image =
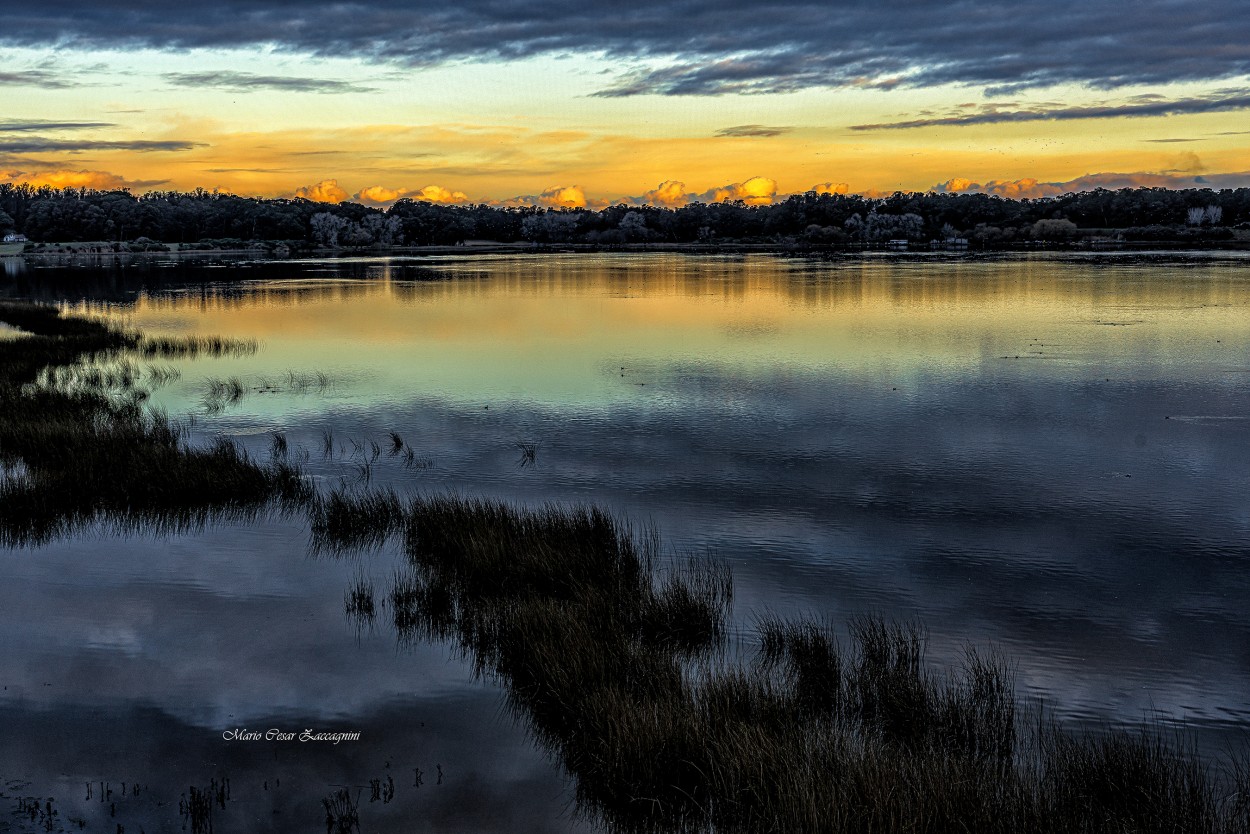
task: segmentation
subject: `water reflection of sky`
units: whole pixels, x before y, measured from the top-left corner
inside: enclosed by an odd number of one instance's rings
[[[55,296],[71,280],[69,298],[149,332],[224,335],[261,341],[257,355],[175,364],[182,376],[153,399],[172,414],[195,413],[197,437],[226,431],[266,455],[271,432],[282,430],[323,483],[354,479],[369,444],[396,430],[432,467],[418,470],[384,454],[372,468],[372,481],[410,491],[450,489],[535,503],[593,501],[657,526],[674,551],[711,551],[734,564],[740,630],[765,608],[835,616],[874,610],[926,623],[938,658],[956,657],[962,641],[997,645],[1019,662],[1022,685],[1071,719],[1136,721],[1151,709],[1192,724],[1213,747],[1242,740],[1250,717],[1250,516],[1243,496],[1250,491],[1250,263],[1242,259],[1045,258],[815,261],[655,255],[524,257],[260,265],[255,267],[25,273],[17,287],[29,294]],[[406,702],[476,716],[439,737],[448,746],[477,719],[518,736],[446,646],[398,647],[386,633],[358,635],[343,617],[343,590],[359,570],[385,584],[395,560],[386,550],[353,564],[308,558],[301,523],[278,520],[159,540],[92,534],[32,551],[4,552],[4,708],[75,716],[83,704],[152,708],[185,729],[284,715],[352,724]],[[540,755],[507,741],[514,783],[557,785],[532,819],[559,816],[559,778]],[[236,376],[254,390],[219,415],[204,414],[206,379]],[[327,374],[330,385],[292,390],[287,372]],[[538,444],[536,465],[519,466],[518,441]],[[468,769],[487,772],[499,751],[484,751]]]

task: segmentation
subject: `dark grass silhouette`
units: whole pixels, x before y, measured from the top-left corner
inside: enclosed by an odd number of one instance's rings
[[[615,830],[631,832],[1107,832],[1203,832],[1233,834],[1250,830],[1250,780],[1245,765],[1213,771],[1186,744],[1143,731],[1074,735],[1034,712],[1020,715],[1009,665],[970,650],[960,668],[935,671],[926,661],[923,629],[869,617],[852,620],[844,649],[832,624],[767,616],[758,623],[758,655],[746,664],[727,661],[724,622],[733,592],[728,574],[708,561],[694,562],[657,580],[658,542],[594,507],[526,509],[452,496],[418,498],[397,519],[391,495],[352,499],[356,525],[368,525],[368,506],[380,502],[379,530],[403,529],[408,563],[396,576],[390,596],[394,626],[402,641],[435,638],[453,641],[480,673],[504,684],[511,708],[528,722],[535,737],[573,776],[578,807]],[[355,531],[338,544],[376,539]]]
[[[101,374],[63,374],[55,371],[85,362],[101,362],[141,348],[147,357],[227,351],[229,340],[160,341],[160,351],[137,335],[114,330],[99,322],[59,315],[54,308],[6,303],[0,304],[0,319],[25,330],[31,335],[0,343],[0,460],[10,472],[0,480],[0,543],[37,545],[83,523],[102,520],[121,526],[179,530],[197,526],[214,517],[251,517],[276,503],[291,509],[311,499],[311,490],[298,467],[279,459],[261,466],[231,441],[219,440],[204,449],[187,445],[181,428],[163,415],[145,410],[146,392],[137,386],[139,376],[122,370]]]

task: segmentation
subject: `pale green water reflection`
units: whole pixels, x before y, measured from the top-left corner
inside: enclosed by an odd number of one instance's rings
[[[262,341],[266,349],[253,360],[219,364],[213,373],[274,378],[293,368],[323,370],[350,387],[350,401],[363,407],[413,396],[433,396],[457,406],[514,400],[553,410],[599,409],[638,402],[645,385],[670,382],[674,369],[691,364],[744,377],[812,373],[869,381],[908,382],[936,372],[965,376],[1061,376],[1093,379],[1112,368],[1141,379],[1174,374],[1179,365],[1242,364],[1248,329],[1244,272],[1226,263],[1176,268],[1096,266],[1052,261],[862,262],[818,265],[763,256],[733,258],[551,256],[446,260],[431,268],[369,263],[363,279],[343,280],[335,272],[315,279],[293,266],[291,279],[141,296],[134,305],[116,308],[121,317],[145,331],[229,336]],[[175,412],[193,406],[194,391],[164,393],[159,401]],[[289,403],[251,404],[256,415],[277,416],[294,407]],[[691,397],[689,392],[665,389],[664,397]],[[1029,363],[1013,369],[1005,358]]]

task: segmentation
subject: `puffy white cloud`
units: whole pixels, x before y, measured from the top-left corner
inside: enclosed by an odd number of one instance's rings
[[[295,197],[308,199],[319,202],[336,203],[348,200],[350,195],[344,189],[339,186],[337,179],[326,179],[314,185],[297,188],[294,193]]]

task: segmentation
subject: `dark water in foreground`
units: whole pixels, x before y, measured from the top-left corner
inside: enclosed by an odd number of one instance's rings
[[[1182,727],[1212,753],[1246,744],[1250,702],[1250,259],[1232,257],[1015,257],[987,260],[865,258],[839,262],[670,255],[583,255],[282,263],[38,265],[7,261],[6,293],[56,299],[156,334],[210,334],[259,340],[255,356],[159,363],[178,372],[152,399],[172,415],[194,415],[194,437],[233,436],[263,457],[279,431],[321,484],[389,485],[406,493],[447,491],[526,502],[593,502],[655,526],[673,552],[709,552],[734,567],[738,634],[766,609],[834,618],[872,611],[925,623],[935,661],[957,659],[964,641],[997,647],[1018,663],[1021,694],[1043,698],[1065,722],[1094,726],[1151,719]],[[0,789],[7,797],[56,797],[57,826],[180,831],[179,798],[228,775],[231,797],[217,810],[219,830],[307,831],[325,820],[320,800],[343,785],[360,791],[364,830],[564,831],[578,828],[565,779],[504,709],[502,696],[442,644],[400,645],[383,624],[362,628],[344,616],[344,590],[361,577],[384,589],[398,562],[393,545],[349,561],[310,556],[303,522],[278,518],[175,536],[118,535],[97,528],[37,549],[1,550]],[[227,741],[233,730],[360,732],[358,742]],[[385,453],[394,431],[418,454],[415,464]],[[213,379],[242,383],[237,402],[213,394]],[[0,817],[0,831],[40,828],[29,816]]]

